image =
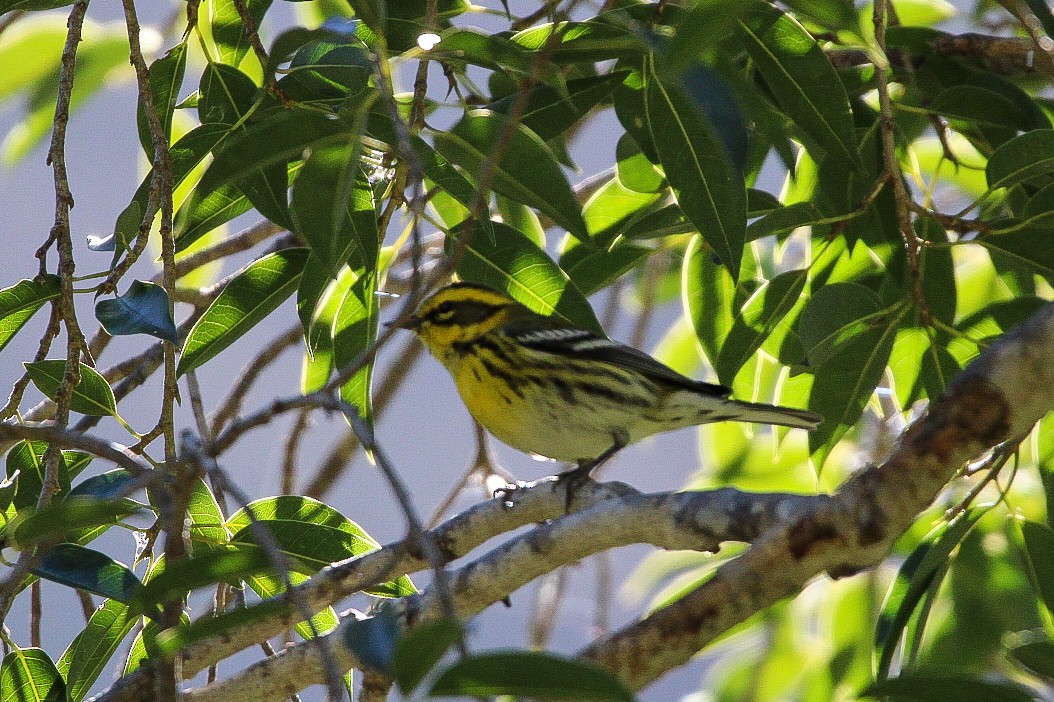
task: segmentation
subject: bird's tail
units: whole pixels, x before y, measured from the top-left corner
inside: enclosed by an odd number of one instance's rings
[[[778,425],[809,430],[815,430],[823,420],[823,416],[810,411],[792,408],[759,403],[751,403],[727,399],[722,410],[733,416],[727,417],[732,421],[737,421],[764,424]]]

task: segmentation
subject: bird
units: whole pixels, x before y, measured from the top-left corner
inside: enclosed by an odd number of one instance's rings
[[[569,482],[567,497],[569,506],[574,487],[581,484],[590,472],[623,448],[652,435],[685,427],[721,421],[738,421],[814,430],[824,417],[808,410],[734,400],[728,387],[686,377],[641,351],[558,317],[538,314],[500,290],[470,282],[453,282],[436,291],[394,326],[413,331],[452,377],[463,402],[474,419],[496,438],[519,451],[576,465],[559,476]]]

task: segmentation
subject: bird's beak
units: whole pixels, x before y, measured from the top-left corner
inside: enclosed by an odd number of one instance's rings
[[[410,315],[401,321],[396,320],[388,323],[385,325],[394,328],[403,329],[407,329],[414,331],[419,327],[423,320],[416,315]]]

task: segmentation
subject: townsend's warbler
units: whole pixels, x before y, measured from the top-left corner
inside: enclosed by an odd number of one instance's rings
[[[567,474],[579,479],[623,447],[657,433],[694,425],[729,420],[814,429],[823,419],[811,411],[731,400],[729,388],[687,378],[646,354],[598,334],[534,312],[498,290],[471,283],[452,283],[432,295],[400,326],[414,331],[452,376],[462,398],[473,417],[495,437],[519,450],[558,460],[578,463],[579,468]]]

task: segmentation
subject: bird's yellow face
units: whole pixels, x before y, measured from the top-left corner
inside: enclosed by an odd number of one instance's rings
[[[400,326],[412,330],[421,338],[431,353],[449,369],[455,368],[468,347],[475,341],[505,323],[520,309],[520,305],[505,294],[493,289],[468,283],[455,283],[441,289],[423,302],[412,317]]]

